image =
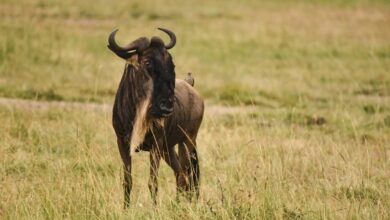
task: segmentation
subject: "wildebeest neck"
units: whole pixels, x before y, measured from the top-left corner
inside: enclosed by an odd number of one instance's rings
[[[142,68],[137,68],[130,64],[126,64],[125,70],[123,78],[124,82],[123,83],[127,85],[127,87],[129,94],[129,101],[135,106],[138,104],[150,95],[153,88],[152,78],[147,72],[147,71]]]
[[[117,92],[113,112],[113,122],[116,126],[116,132],[122,136],[126,136],[130,139],[133,131],[136,126],[144,127],[145,123],[147,123],[147,112],[149,108],[150,102],[150,98],[153,91],[153,86],[152,77],[143,69],[135,66],[131,64],[126,64],[126,66]],[[137,116],[140,120],[136,120]],[[140,129],[144,131],[144,128]],[[141,108],[143,110],[140,112]]]

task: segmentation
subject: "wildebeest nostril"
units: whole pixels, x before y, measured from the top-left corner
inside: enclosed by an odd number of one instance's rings
[[[163,101],[159,103],[161,104],[159,105],[160,109],[164,108],[165,107],[165,103]]]
[[[159,106],[161,110],[166,111],[173,111],[173,102],[172,102],[168,100],[163,100],[165,101],[161,101]]]

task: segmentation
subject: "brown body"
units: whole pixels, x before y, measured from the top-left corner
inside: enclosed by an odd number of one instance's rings
[[[153,133],[150,129],[146,135],[145,140],[140,147],[140,150],[145,150],[149,151],[153,145],[155,141],[160,142],[159,145],[165,145],[169,148],[173,148],[177,144],[184,143],[188,141],[196,143],[196,137],[203,117],[204,107],[203,100],[196,90],[194,89],[185,80],[176,79],[176,81],[174,111],[172,115],[163,119],[157,119],[157,121],[153,123]],[[156,140],[154,140],[153,134],[156,136]],[[165,135],[162,133],[165,132]],[[191,145],[187,147],[191,147]]]
[[[175,175],[178,192],[185,192],[189,197],[193,191],[198,198],[199,194],[199,164],[196,146],[197,134],[202,121],[204,110],[203,100],[193,87],[186,81],[175,79],[174,65],[171,56],[167,51],[175,45],[175,35],[167,29],[159,29],[171,35],[171,43],[165,46],[158,37],[153,37],[150,42],[145,38],[139,38],[126,48],[122,48],[116,45],[114,38],[116,31],[111,34],[109,40],[109,48],[120,57],[126,59],[127,63],[117,91],[113,111],[113,124],[117,137],[118,146],[124,167],[124,185],[125,207],[129,206],[132,183],[131,170],[133,153],[144,150],[150,152],[150,172],[149,187],[154,203],[156,203],[157,188],[157,176],[161,158],[171,167]],[[178,154],[174,149],[178,144]],[[135,52],[126,52],[136,48]]]

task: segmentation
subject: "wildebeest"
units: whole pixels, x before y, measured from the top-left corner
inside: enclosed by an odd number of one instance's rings
[[[168,50],[174,47],[176,43],[176,36],[172,31],[162,28],[158,28],[170,36],[170,41],[166,46],[160,37],[145,38],[141,37],[124,47],[118,45],[115,40],[115,36],[118,30],[113,31],[108,37],[108,48],[120,57],[126,60],[124,72],[117,91],[113,108],[113,115],[112,122],[117,138],[117,142],[124,167],[124,188],[125,208],[129,206],[132,183],[131,169],[133,152],[144,151],[150,151],[150,178],[148,184],[153,201],[156,205],[156,198],[158,187],[157,178],[160,161],[162,157],[173,170],[176,178],[177,192],[185,192],[190,195],[194,192],[197,198],[199,194],[199,163],[196,146],[197,134],[202,121],[204,110],[204,104],[203,100],[196,90],[186,81],[175,79],[175,66]],[[178,154],[174,149],[178,144]]]

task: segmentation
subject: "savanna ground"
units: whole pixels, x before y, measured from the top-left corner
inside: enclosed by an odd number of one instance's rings
[[[309,1],[173,1],[157,2],[153,1],[131,2],[119,1],[1,0],[0,5],[0,94],[1,98],[0,107],[0,219],[214,219],[390,219],[390,5],[388,1],[327,1],[323,0]],[[171,50],[176,66],[177,78],[184,78],[186,72],[193,71],[196,81],[195,86],[207,100],[207,110],[198,140],[201,169],[201,197],[198,203],[176,202],[174,177],[167,165],[163,164],[160,172],[158,206],[154,209],[147,186],[149,171],[148,153],[139,153],[134,158],[132,205],[129,210],[123,211],[122,174],[121,163],[111,123],[111,109],[98,107],[111,105],[125,63],[106,49],[107,35],[116,27],[121,28],[116,39],[123,44],[140,36],[158,35],[168,40],[164,34],[155,29],[161,26],[174,30],[178,39],[176,47]],[[35,104],[26,103],[17,99],[33,100]],[[66,105],[69,101],[80,103]],[[52,105],[51,101],[62,101]]]

